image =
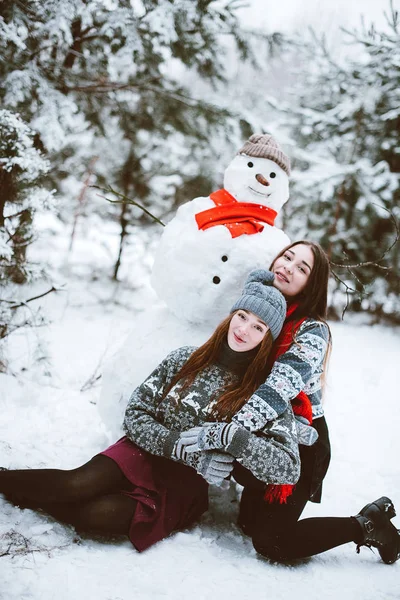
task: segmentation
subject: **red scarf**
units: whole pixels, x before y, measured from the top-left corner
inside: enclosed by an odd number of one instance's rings
[[[238,237],[244,234],[251,235],[263,231],[264,227],[260,221],[273,226],[277,212],[266,206],[245,202],[239,202],[228,192],[224,188],[210,194],[210,196],[216,206],[196,214],[195,217],[199,230],[204,230],[214,226],[223,225],[227,227],[231,234],[232,238]]]
[[[293,304],[288,307],[285,323],[279,336],[276,341],[272,352],[269,359],[272,366],[276,359],[287,351],[292,344],[294,337],[300,326],[306,320],[306,316],[297,320],[287,320],[297,308],[297,304]],[[293,492],[295,486],[288,484],[278,485],[280,484],[268,484],[265,493],[264,500],[269,503],[277,502],[281,503],[286,503],[287,499]],[[304,392],[300,391],[296,398],[291,401],[292,407],[294,414],[304,417],[308,420],[311,425],[312,421],[312,408],[310,400]]]

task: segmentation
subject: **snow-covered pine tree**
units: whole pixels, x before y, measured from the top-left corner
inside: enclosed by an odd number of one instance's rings
[[[340,279],[358,292],[367,292],[363,299],[357,294],[353,296],[352,309],[363,310],[397,319],[400,307],[400,242],[390,247],[396,238],[396,227],[393,219],[399,220],[400,141],[400,37],[398,13],[392,7],[386,30],[376,31],[374,27],[348,32],[349,40],[355,44],[358,51],[342,60],[336,58],[323,42],[314,37],[306,43],[297,41],[296,54],[300,59],[293,99],[285,108],[285,117],[293,139],[294,171],[287,229],[294,238],[306,236],[321,242],[335,265],[369,263],[351,269],[332,267]],[[345,288],[338,283],[338,290]]]
[[[41,315],[27,309],[25,302],[21,302],[13,284],[21,284],[43,275],[41,266],[28,261],[27,250],[34,238],[33,219],[36,211],[51,207],[53,203],[53,193],[41,185],[41,179],[49,170],[49,163],[34,145],[34,133],[18,115],[8,110],[0,109],[0,290],[0,372],[6,369],[7,362],[4,349],[6,338],[18,328],[42,324]]]
[[[191,92],[189,73],[213,83],[223,80],[225,72],[225,39],[233,38],[240,57],[246,57],[248,49],[235,14],[237,0],[140,0],[133,2],[126,0],[45,0],[20,3],[2,1],[0,24],[0,76],[4,83],[1,99],[7,108],[18,111],[38,133],[38,141],[47,151],[52,167],[49,177],[64,196],[65,202],[59,205],[64,220],[71,220],[71,206],[77,197],[90,162],[96,157],[97,184],[118,187],[159,215],[167,213],[176,202],[189,199],[195,185],[197,195],[208,192],[216,172],[215,165],[206,176],[208,163],[219,155],[215,140],[232,139],[233,144],[241,136],[237,118],[229,118],[229,111],[213,102],[194,98]],[[117,218],[120,210],[101,201],[93,194],[90,208],[109,218]],[[130,222],[133,208],[122,208],[121,223]],[[144,216],[137,210],[137,219]]]
[[[44,174],[48,172],[50,165],[39,150],[34,147],[34,133],[24,121],[16,114],[0,108],[0,281],[4,283],[10,281],[17,283],[23,283],[33,277],[37,271],[36,266],[29,263],[26,254],[27,248],[34,238],[34,233],[32,227],[32,220],[35,211],[51,205],[53,201],[53,193],[41,186],[40,181]]]

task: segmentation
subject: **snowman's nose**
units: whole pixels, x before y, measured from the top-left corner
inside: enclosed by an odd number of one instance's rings
[[[270,185],[268,180],[261,174],[257,174],[255,177],[258,182],[265,186],[269,186]]]

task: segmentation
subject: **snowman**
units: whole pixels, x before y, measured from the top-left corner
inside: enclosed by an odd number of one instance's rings
[[[179,207],[176,215],[165,228],[155,258],[150,281],[160,302],[135,318],[131,334],[104,370],[102,391],[98,404],[99,412],[112,438],[120,434],[125,408],[132,390],[143,381],[171,350],[184,345],[196,346],[204,343],[221,320],[227,315],[238,296],[248,274],[252,269],[268,267],[274,256],[291,241],[274,223],[278,212],[289,197],[290,161],[271,135],[253,134],[225,170],[224,188],[204,197],[199,197]]]

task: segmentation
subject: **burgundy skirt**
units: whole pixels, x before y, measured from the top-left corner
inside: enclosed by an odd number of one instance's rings
[[[190,526],[208,509],[208,483],[190,467],[166,458],[153,455],[140,448],[130,441],[126,436],[99,454],[107,456],[115,461],[130,483],[130,487],[122,492],[136,501],[136,509],[130,525],[129,538],[136,549],[141,552],[177,530],[181,530]]]

